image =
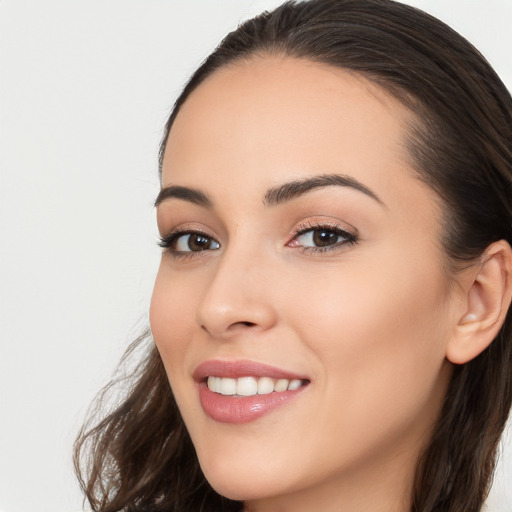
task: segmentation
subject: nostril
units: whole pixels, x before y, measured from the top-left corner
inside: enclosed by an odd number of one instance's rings
[[[233,330],[237,330],[237,328],[249,328],[256,327],[257,323],[252,322],[248,321],[239,321],[241,322],[236,322],[230,325],[227,330],[226,332],[232,331]],[[201,328],[201,329],[209,333],[211,333],[207,326],[203,324],[202,323]]]
[[[249,328],[257,326],[257,323],[248,321],[238,321],[240,322],[235,322],[230,325],[228,329],[231,330],[235,330],[238,328],[244,328],[248,327]]]

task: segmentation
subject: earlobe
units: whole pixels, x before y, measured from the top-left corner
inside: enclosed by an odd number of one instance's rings
[[[477,356],[489,346],[497,335],[504,321],[511,302],[512,292],[512,249],[507,242],[501,240],[490,245],[484,253],[478,265],[470,276],[470,283],[465,287],[464,310],[457,323],[453,335],[447,345],[446,356],[448,360],[455,364],[464,364]]]

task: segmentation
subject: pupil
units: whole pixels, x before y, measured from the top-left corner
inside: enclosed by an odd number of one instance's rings
[[[316,246],[326,246],[331,245],[336,242],[337,234],[331,231],[323,230],[314,231],[313,240]]]
[[[189,248],[193,251],[200,251],[208,248],[210,242],[209,238],[206,237],[202,235],[194,235],[189,238],[189,243],[188,241]]]

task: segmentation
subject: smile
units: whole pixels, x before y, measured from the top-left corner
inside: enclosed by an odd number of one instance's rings
[[[194,378],[197,383],[200,403],[203,410],[208,417],[218,422],[237,424],[251,422],[292,402],[309,386],[310,380],[304,376],[264,364],[248,361],[222,361],[217,360],[205,362],[199,366],[194,373]]]
[[[269,377],[261,377],[259,378],[251,376],[243,377],[237,379],[209,376],[207,380],[207,385],[209,390],[222,395],[231,396],[239,396],[244,397],[258,395],[265,395],[276,392],[292,391],[298,389],[303,385],[303,381],[299,379],[273,379]]]

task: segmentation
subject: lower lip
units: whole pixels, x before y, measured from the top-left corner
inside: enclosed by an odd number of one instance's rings
[[[205,382],[199,383],[199,396],[202,407],[207,416],[218,422],[238,424],[250,422],[255,420],[293,401],[307,386],[302,386],[298,389],[292,391],[274,392],[267,394],[257,395],[246,397],[237,397],[215,393],[208,388]]]

